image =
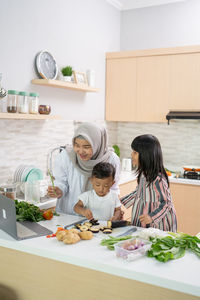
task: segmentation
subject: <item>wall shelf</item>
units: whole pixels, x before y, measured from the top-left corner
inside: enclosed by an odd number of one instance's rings
[[[91,87],[90,86],[73,83],[63,81],[59,80],[45,79],[34,79],[30,82],[33,84],[47,86],[61,88],[69,89],[74,90],[86,92],[98,92],[99,90],[99,89]]]
[[[61,117],[57,115],[50,115],[34,114],[29,114],[13,113],[0,113],[0,119],[14,119],[31,120],[38,120],[55,119],[61,119]]]

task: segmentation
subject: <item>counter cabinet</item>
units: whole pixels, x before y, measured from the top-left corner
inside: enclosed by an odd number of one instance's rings
[[[122,197],[129,194],[130,193],[135,190],[135,189],[137,185],[137,179],[135,179],[135,180],[127,182],[123,184],[121,184],[119,185],[120,189],[120,197]],[[132,206],[127,209],[122,205],[122,207],[121,208],[124,213],[123,217],[125,221],[126,220],[131,221],[132,207]]]
[[[81,300],[85,299],[90,300],[125,300],[140,299],[147,300],[151,299],[158,300],[196,300],[200,297],[179,292],[165,288],[126,278],[119,276],[113,275],[108,272],[100,272],[94,269],[84,268],[76,265],[34,255],[1,247],[0,248],[1,266],[0,283],[12,288],[17,294],[20,300],[61,300],[66,299]],[[67,247],[72,247],[65,245],[67,254]]]

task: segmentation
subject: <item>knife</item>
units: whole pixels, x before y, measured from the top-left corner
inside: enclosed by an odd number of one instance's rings
[[[138,230],[137,229],[136,227],[132,227],[132,228],[126,231],[125,232],[118,235],[115,237],[120,237],[124,236],[129,235],[129,234],[134,232]]]
[[[74,226],[83,222],[89,219],[85,218],[83,219],[82,219],[73,223],[66,225],[63,227],[66,229],[69,227]]]

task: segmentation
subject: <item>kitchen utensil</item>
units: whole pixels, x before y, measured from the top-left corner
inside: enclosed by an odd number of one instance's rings
[[[58,74],[58,68],[56,62],[54,58],[48,51],[44,50],[37,54],[35,62],[37,71],[40,76],[45,79],[56,79],[56,78]]]
[[[137,229],[136,227],[133,227],[123,233],[120,234],[115,237],[120,237],[128,235],[138,230]]]
[[[36,168],[33,168],[28,174],[26,177],[25,181],[28,182],[32,182],[36,181],[44,179],[43,178],[43,174],[41,170]]]
[[[7,95],[7,91],[3,88],[1,87],[2,73],[0,73],[0,98],[3,98]]]
[[[86,221],[89,219],[85,218],[83,219],[82,219],[73,223],[69,224],[63,227],[66,229],[70,227],[75,226],[77,224],[81,224],[81,223]]]
[[[186,166],[182,168],[186,171],[200,172],[200,167],[194,166]]]

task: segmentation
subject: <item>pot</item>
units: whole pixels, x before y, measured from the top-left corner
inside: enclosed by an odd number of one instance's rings
[[[182,168],[186,171],[196,172],[200,172],[200,167],[194,166],[187,166]]]

